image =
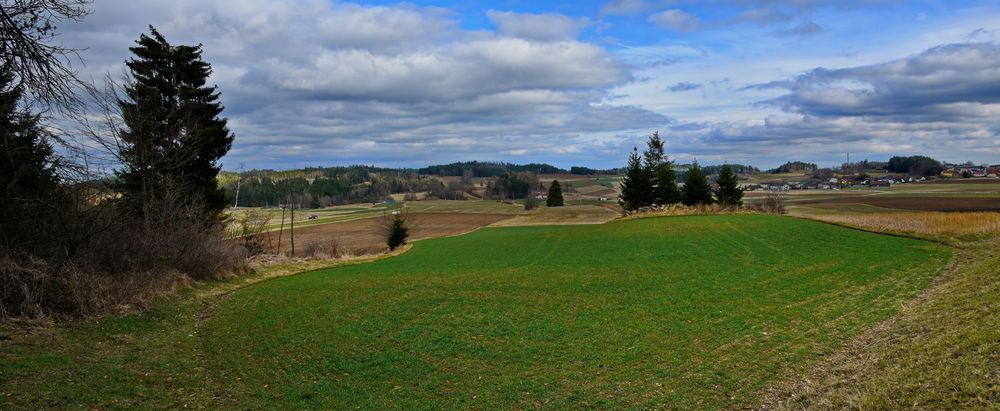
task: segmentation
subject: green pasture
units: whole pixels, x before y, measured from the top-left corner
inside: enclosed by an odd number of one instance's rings
[[[875,235],[812,222],[771,216],[710,216],[631,220],[597,226],[484,229],[465,236],[424,241],[404,255],[375,263],[315,272],[275,280],[235,293],[214,309],[203,324],[206,364],[226,385],[226,390],[249,407],[342,408],[401,408],[654,407],[664,406],[731,407],[749,404],[768,383],[806,367],[864,329],[891,316],[899,306],[928,285],[950,256],[946,248],[915,240]]]

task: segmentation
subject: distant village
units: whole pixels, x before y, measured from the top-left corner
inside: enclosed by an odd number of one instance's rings
[[[1000,178],[1000,164],[990,165],[958,164],[944,163],[942,172],[936,176],[911,176],[903,174],[891,173],[885,170],[878,170],[882,175],[873,176],[869,174],[874,170],[863,171],[858,173],[844,173],[838,176],[831,176],[826,178],[806,177],[798,181],[775,181],[747,182],[740,185],[744,190],[749,191],[767,190],[772,191],[805,190],[835,190],[865,187],[877,188],[878,187],[887,188],[893,185],[926,181],[931,179],[976,178]]]

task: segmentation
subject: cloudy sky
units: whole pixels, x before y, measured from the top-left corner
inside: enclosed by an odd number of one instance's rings
[[[745,163],[768,168],[793,159],[832,165],[842,163],[849,151],[852,159],[884,160],[892,155],[927,154],[943,160],[1000,163],[1000,5],[995,1],[730,0],[492,1],[336,2],[325,0],[96,0],[92,14],[82,23],[62,25],[61,43],[85,49],[83,75],[121,74],[132,43],[151,23],[174,44],[204,44],[204,56],[214,67],[212,83],[218,84],[237,143],[223,161],[225,168],[286,168],[323,165],[370,164],[389,166],[418,166],[464,160],[493,160],[612,167],[623,166],[628,151],[656,129],[667,139],[669,156],[680,162]]]

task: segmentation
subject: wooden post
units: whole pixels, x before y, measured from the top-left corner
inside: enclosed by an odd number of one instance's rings
[[[290,223],[291,227],[290,231],[291,251],[291,257],[295,258],[295,252],[294,229],[294,205],[290,202]],[[290,198],[291,200],[291,195]]]
[[[277,251],[280,255],[281,251],[281,240],[283,231],[283,227],[285,219],[285,207],[281,207],[282,214],[281,215],[281,222],[279,228],[279,233],[278,240]]]

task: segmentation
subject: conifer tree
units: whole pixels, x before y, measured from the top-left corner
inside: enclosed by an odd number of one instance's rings
[[[621,193],[619,198],[619,202],[625,210],[631,211],[643,207],[650,205],[650,199],[652,191],[652,183],[650,173],[643,163],[636,148],[633,148],[633,152],[630,156],[628,164],[626,168],[626,173],[621,182]]]
[[[390,250],[394,250],[399,247],[406,244],[406,240],[408,239],[409,235],[407,222],[402,213],[393,215],[391,221],[386,240]]]
[[[0,248],[8,248],[30,246],[27,242],[29,237],[36,237],[39,224],[45,213],[59,212],[52,203],[59,189],[59,180],[56,170],[57,162],[53,148],[46,140],[46,136],[39,117],[19,107],[23,94],[23,86],[15,85],[13,73],[0,66],[0,242]]]
[[[647,142],[647,149],[643,154],[645,167],[652,172],[658,165],[666,161],[665,152],[665,144],[659,136],[658,130],[651,134]]]
[[[737,177],[730,165],[724,165],[720,171],[717,181],[719,187],[716,191],[716,196],[719,203],[725,206],[738,206],[742,205],[743,192],[738,186],[738,182]]]
[[[134,81],[125,88],[126,99],[119,102],[125,127],[121,137],[125,147],[120,154],[125,165],[117,172],[126,200],[141,215],[145,208],[171,190],[187,201],[195,201],[204,206],[207,217],[214,219],[225,206],[224,190],[217,184],[216,177],[220,169],[217,162],[231,147],[234,137],[227,128],[227,119],[218,117],[223,110],[216,87],[205,86],[212,67],[201,58],[201,46],[172,45],[151,26],[149,35],[142,34],[130,50],[135,56],[126,62]]]
[[[546,206],[551,207],[558,207],[564,205],[564,201],[560,184],[557,180],[553,180],[548,193],[546,204]]]
[[[682,192],[683,194],[683,203],[688,206],[699,205],[705,205],[712,204],[713,200],[712,196],[712,192],[705,175],[696,160],[693,165],[689,168],[685,174],[685,181]]]
[[[653,203],[661,205],[666,205],[681,203],[681,193],[676,180],[676,175],[674,171],[672,162],[666,161],[657,166],[653,171],[654,197]]]

